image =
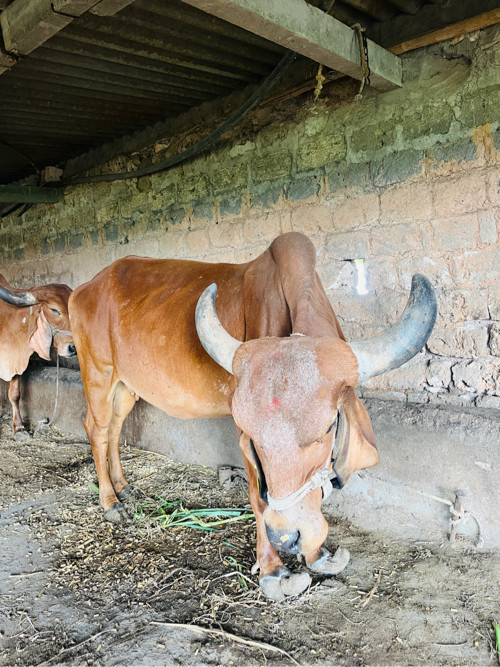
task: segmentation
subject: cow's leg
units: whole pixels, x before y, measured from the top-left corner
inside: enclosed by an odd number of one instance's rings
[[[13,427],[16,439],[25,439],[30,436],[24,427],[21,416],[19,403],[20,401],[20,375],[14,375],[9,384],[8,396],[13,409]]]
[[[333,576],[338,574],[343,571],[350,561],[350,553],[345,547],[339,547],[334,554],[330,553],[325,547],[321,547],[317,550],[305,555],[305,561],[308,568],[312,571],[320,574]]]
[[[125,517],[121,516],[124,511],[117,497],[110,479],[108,468],[108,435],[109,425],[102,426],[97,424],[90,406],[87,409],[86,417],[84,424],[91,446],[98,479],[99,493],[99,501],[105,513],[105,518],[111,521],[118,523]]]
[[[286,595],[297,595],[301,593],[310,585],[311,579],[307,573],[293,574],[284,566],[276,550],[269,541],[263,515],[267,506],[259,495],[257,473],[254,467],[247,457],[244,442],[242,448],[243,457],[248,477],[249,498],[256,519],[257,535],[257,559],[256,566],[260,570],[259,583],[262,590],[266,597],[278,601],[284,600]],[[242,435],[241,440],[247,437]]]
[[[106,519],[117,523],[127,518],[126,514],[116,494],[110,478],[108,466],[108,446],[109,430],[113,419],[114,409],[114,396],[117,380],[113,376],[112,368],[99,369],[88,363],[81,366],[82,377],[86,390],[88,405],[87,412],[84,424],[91,446],[99,484],[99,501],[104,510]]]
[[[111,422],[108,433],[108,450],[109,472],[111,483],[117,496],[120,501],[124,499],[132,489],[128,484],[124,476],[119,453],[119,442],[122,426],[124,421],[132,409],[136,401],[136,397],[123,383],[119,382],[115,390],[113,401],[113,413]]]

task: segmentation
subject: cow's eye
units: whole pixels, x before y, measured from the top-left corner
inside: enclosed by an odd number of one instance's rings
[[[57,315],[61,315],[60,311],[58,311],[58,310],[54,308],[50,308],[50,310],[53,314]]]
[[[336,419],[330,426],[321,438],[320,438],[315,442],[319,443],[323,443],[323,442],[327,435],[331,432],[334,427],[336,423]]]

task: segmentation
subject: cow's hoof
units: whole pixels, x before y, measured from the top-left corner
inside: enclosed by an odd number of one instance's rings
[[[320,574],[333,576],[338,574],[343,571],[349,562],[350,558],[350,553],[346,548],[339,547],[333,556],[326,548],[321,548],[321,554],[317,560],[308,565],[309,569],[314,572]]]
[[[22,428],[16,431],[14,435],[14,439],[19,442],[25,441],[30,439],[32,437],[26,429]]]
[[[129,485],[119,493],[117,495],[118,499],[121,501],[125,500],[133,491],[134,490],[132,486]]]
[[[118,503],[110,509],[104,512],[104,518],[108,521],[118,524],[128,523],[129,518],[122,504]]]
[[[289,577],[284,577],[281,581],[281,588],[286,596],[297,596],[304,592],[311,584],[311,576],[306,572],[295,574],[293,574]]]
[[[291,574],[287,568],[282,568],[275,574],[263,576],[259,581],[260,588],[266,597],[272,600],[279,602],[283,601],[288,596],[295,596],[300,594],[311,584],[311,576],[307,573]]]

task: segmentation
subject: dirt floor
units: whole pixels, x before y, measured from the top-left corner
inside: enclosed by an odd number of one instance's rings
[[[13,440],[9,415],[0,420],[0,665],[220,665],[496,665],[497,661],[492,622],[500,622],[500,554],[478,551],[470,545],[397,540],[386,535],[367,533],[331,516],[327,547],[346,546],[352,553],[352,561],[342,575],[329,579],[315,577],[307,593],[279,604],[264,599],[250,570],[254,561],[255,527],[252,519],[241,520],[216,533],[184,528],[158,529],[142,516],[147,502],[158,502],[157,496],[182,502],[185,508],[244,507],[248,502],[244,484],[230,489],[221,488],[216,471],[174,463],[158,455],[123,446],[122,457],[126,475],[137,491],[126,505],[132,518],[128,525],[117,526],[104,522],[95,491],[96,476],[89,446],[52,428],[23,443]],[[291,558],[284,561],[296,572],[302,567]]]

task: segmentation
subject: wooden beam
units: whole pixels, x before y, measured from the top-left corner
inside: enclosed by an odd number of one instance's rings
[[[448,1],[438,4],[431,4],[428,0],[415,15],[411,16],[400,13],[388,22],[374,22],[366,28],[369,37],[385,48],[392,51],[392,47],[404,43],[412,42],[424,36],[456,25],[468,20],[475,21],[478,16],[492,15],[494,23],[495,12],[499,9],[499,0],[482,0],[478,2],[459,0]],[[446,36],[441,39],[433,39],[434,43],[448,38]]]
[[[476,16],[430,32],[419,37],[400,43],[388,49],[393,53],[398,55],[413,50],[451,39],[459,39],[472,32],[500,23],[500,9],[495,9]]]
[[[446,40],[455,39],[459,40],[468,34],[495,24],[500,22],[500,10],[493,10],[469,19],[452,24],[442,29],[433,31],[420,37],[394,45],[389,50],[395,54],[400,55],[419,48],[432,45]],[[317,84],[317,78],[302,81],[298,84],[287,89],[283,90],[264,100],[261,104],[262,107],[277,101],[281,102],[308,92],[314,89]],[[344,75],[336,74],[327,78],[323,85],[326,86],[341,79]]]
[[[102,0],[98,4],[94,5],[89,11],[94,14],[100,16],[112,16],[114,15],[132,3],[135,0]]]
[[[55,203],[61,200],[62,196],[62,189],[24,186],[0,185],[0,202],[13,203]]]
[[[95,4],[96,0],[14,0],[0,15],[0,25],[5,49],[8,55],[25,55],[31,52],[82,14]]]
[[[209,13],[307,57],[356,79],[361,79],[361,57],[356,31],[302,0],[182,0],[187,4]],[[402,68],[400,59],[368,39],[368,50],[371,73],[371,85],[378,90],[389,90],[402,86]]]

